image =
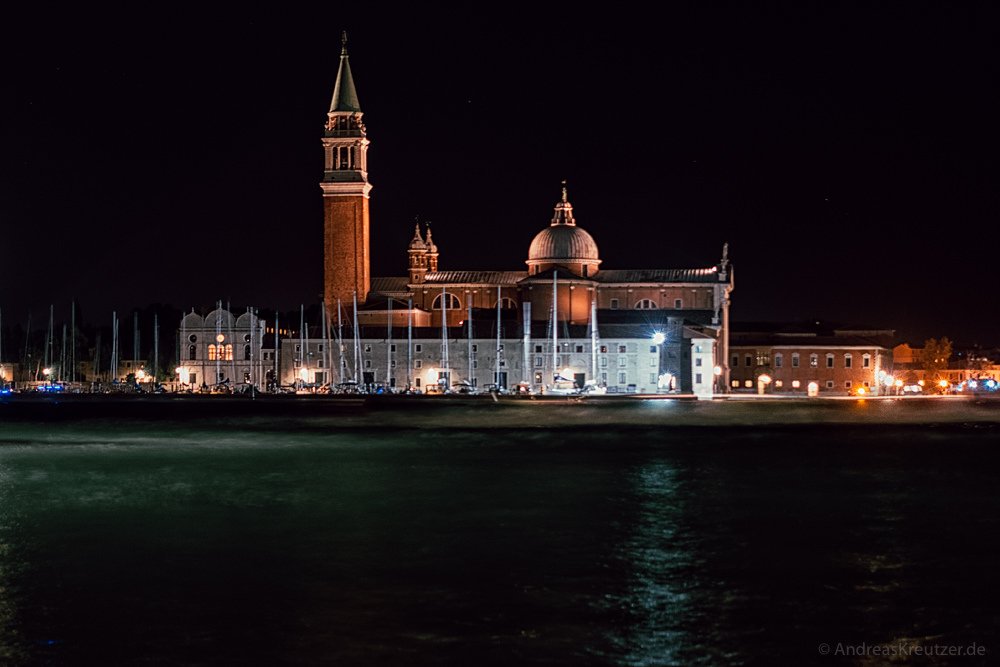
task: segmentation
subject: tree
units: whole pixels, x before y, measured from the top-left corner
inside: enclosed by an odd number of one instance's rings
[[[939,380],[943,377],[941,372],[947,368],[949,359],[952,353],[952,344],[946,336],[939,340],[932,338],[926,340],[920,355],[921,365],[925,373],[925,382],[927,386],[937,388]]]

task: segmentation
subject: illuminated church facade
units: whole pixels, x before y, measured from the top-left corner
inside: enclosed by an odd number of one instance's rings
[[[324,208],[324,301],[327,323],[298,338],[281,340],[281,383],[317,384],[346,382],[423,390],[432,387],[518,385],[542,392],[558,381],[606,387],[609,393],[650,393],[676,391],[706,396],[729,388],[728,349],[730,296],[735,283],[725,247],[717,266],[690,268],[617,269],[603,266],[595,239],[578,224],[564,183],[549,223],[530,242],[524,268],[500,271],[449,268],[429,228],[416,227],[407,248],[399,250],[408,270],[404,276],[374,277],[370,276],[369,140],[348,59],[345,39],[323,139],[324,169],[321,185]]]

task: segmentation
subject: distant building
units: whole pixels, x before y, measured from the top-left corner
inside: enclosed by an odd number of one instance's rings
[[[814,393],[858,393],[860,388],[875,395],[886,392],[884,379],[892,374],[893,366],[892,344],[895,330],[875,329],[830,329],[821,325],[809,326],[770,323],[766,324],[738,324],[733,327],[730,346],[731,390],[735,392],[753,393],[762,390],[766,392],[809,394],[811,384]]]
[[[283,367],[281,382],[345,381],[425,388],[427,383],[526,383],[538,391],[569,373],[577,383],[604,383],[611,392],[671,390],[701,393],[728,390],[728,321],[733,272],[725,247],[718,265],[698,268],[621,270],[603,268],[595,239],[577,224],[565,185],[550,222],[530,242],[524,271],[447,270],[441,266],[442,254],[430,229],[417,227],[406,251],[407,274],[396,277],[370,277],[368,139],[344,40],[336,83],[324,133],[324,173],[321,185],[324,207],[324,298],[332,322],[350,323],[340,336],[352,340],[348,365],[329,359],[329,340],[290,340],[282,342]],[[407,333],[419,349],[406,359],[399,349]],[[354,333],[356,301],[358,331]]]
[[[179,362],[176,371],[179,384],[192,388],[228,383],[232,385],[248,383],[263,387],[275,375],[273,364],[273,350],[264,350],[265,322],[254,314],[247,312],[236,316],[220,306],[203,317],[192,310],[182,318],[178,334]],[[265,358],[265,352],[269,353],[269,357]]]

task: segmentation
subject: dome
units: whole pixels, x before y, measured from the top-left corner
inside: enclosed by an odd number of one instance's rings
[[[554,214],[549,227],[538,233],[530,244],[527,265],[537,267],[533,270],[543,269],[545,264],[566,265],[580,264],[580,271],[588,268],[596,270],[596,265],[600,263],[598,248],[596,243],[590,234],[576,225],[571,204],[568,199],[564,181],[561,200],[556,204]]]
[[[581,228],[574,225],[553,225],[537,234],[530,245],[528,258],[529,262],[538,261],[556,262],[567,261],[599,261],[599,253],[596,243],[591,235]]]

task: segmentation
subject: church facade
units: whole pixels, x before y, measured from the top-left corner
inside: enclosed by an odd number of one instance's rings
[[[307,338],[281,341],[281,382],[314,384],[346,382],[412,389],[519,385],[540,392],[568,379],[580,387],[600,385],[610,393],[681,391],[707,396],[730,387],[728,360],[729,303],[735,281],[725,248],[716,267],[624,269],[603,266],[596,240],[578,224],[564,183],[549,224],[530,241],[524,267],[505,271],[448,268],[429,228],[416,227],[405,252],[406,275],[383,277],[370,276],[368,136],[349,63],[345,37],[334,92],[323,136],[324,170],[320,185],[324,204],[324,303],[327,321]]]

